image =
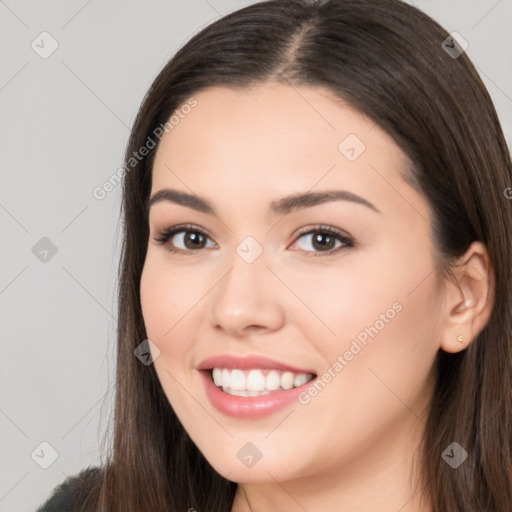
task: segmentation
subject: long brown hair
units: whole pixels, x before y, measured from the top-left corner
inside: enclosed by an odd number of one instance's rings
[[[134,356],[134,349],[147,337],[140,305],[139,286],[149,235],[146,206],[151,187],[152,163],[156,148],[134,165],[128,161],[192,94],[211,86],[245,87],[271,80],[296,85],[325,86],[373,120],[389,134],[413,162],[410,178],[430,202],[434,213],[435,244],[442,258],[438,270],[443,274],[475,239],[486,244],[495,278],[495,303],[488,323],[467,349],[452,355],[440,350],[435,363],[437,379],[422,446],[424,454],[423,484],[436,512],[499,512],[512,509],[512,279],[512,202],[505,197],[505,190],[512,185],[511,162],[500,124],[489,95],[465,52],[457,57],[442,42],[450,35],[426,14],[398,0],[274,0],[259,2],[225,16],[199,32],[178,51],[153,82],[138,113],[127,148],[123,195],[123,240],[119,279],[117,372],[113,440],[95,491],[91,492],[90,509],[105,512],[177,511],[222,512],[230,511],[237,485],[216,473],[195,446],[179,422],[162,389],[153,365],[145,366]],[[455,471],[441,457],[443,450],[456,440],[470,455]]]

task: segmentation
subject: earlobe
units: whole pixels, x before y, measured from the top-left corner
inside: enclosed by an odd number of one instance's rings
[[[474,308],[475,304],[473,299],[467,299],[453,307],[448,318],[448,323],[443,334],[441,342],[441,348],[447,352],[456,353],[461,351],[467,348],[474,338],[471,327],[474,316]]]
[[[454,268],[455,282],[448,282],[446,288],[446,311],[443,332],[441,333],[440,348],[449,353],[457,353],[467,348],[474,340],[487,323],[492,309],[494,296],[493,289],[494,277],[489,262],[488,254],[485,245],[480,242],[473,242],[461,260],[463,262]]]

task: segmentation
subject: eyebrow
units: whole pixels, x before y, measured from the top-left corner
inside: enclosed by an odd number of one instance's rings
[[[348,191],[338,190],[327,190],[329,191],[300,193],[289,196],[270,202],[269,213],[273,215],[285,215],[295,211],[325,203],[338,200],[347,201],[362,205],[376,212],[381,213],[372,203],[360,196]],[[164,188],[156,192],[149,200],[146,207],[147,213],[154,204],[165,201],[170,202],[187,207],[206,214],[217,216],[217,213],[211,203],[206,200],[195,195],[173,189]]]

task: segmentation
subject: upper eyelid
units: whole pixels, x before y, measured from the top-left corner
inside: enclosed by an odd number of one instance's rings
[[[193,224],[179,224],[167,227],[155,227],[152,234],[162,234],[167,232],[174,231],[174,234],[184,231],[198,231],[211,238],[212,237],[208,234],[208,230],[199,225]],[[343,230],[327,224],[316,224],[306,227],[300,228],[290,235],[295,236],[307,234],[313,231],[330,230],[338,234],[347,238],[351,238],[351,235]]]

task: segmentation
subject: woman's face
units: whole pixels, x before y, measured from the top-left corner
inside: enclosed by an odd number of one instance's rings
[[[212,466],[222,475],[236,482],[267,482],[320,477],[325,484],[342,473],[356,477],[359,469],[380,471],[391,455],[401,466],[413,456],[412,449],[421,430],[433,387],[432,366],[438,349],[443,286],[435,271],[434,249],[430,234],[431,212],[426,199],[401,178],[407,159],[395,143],[377,125],[320,88],[267,83],[246,91],[215,87],[196,94],[193,108],[183,109],[161,141],[154,162],[151,197],[160,194],[150,207],[150,238],[141,281],[141,301],[147,334],[153,345],[156,372],[168,399],[187,432]],[[177,230],[165,243],[155,242],[169,227],[191,225]]]

